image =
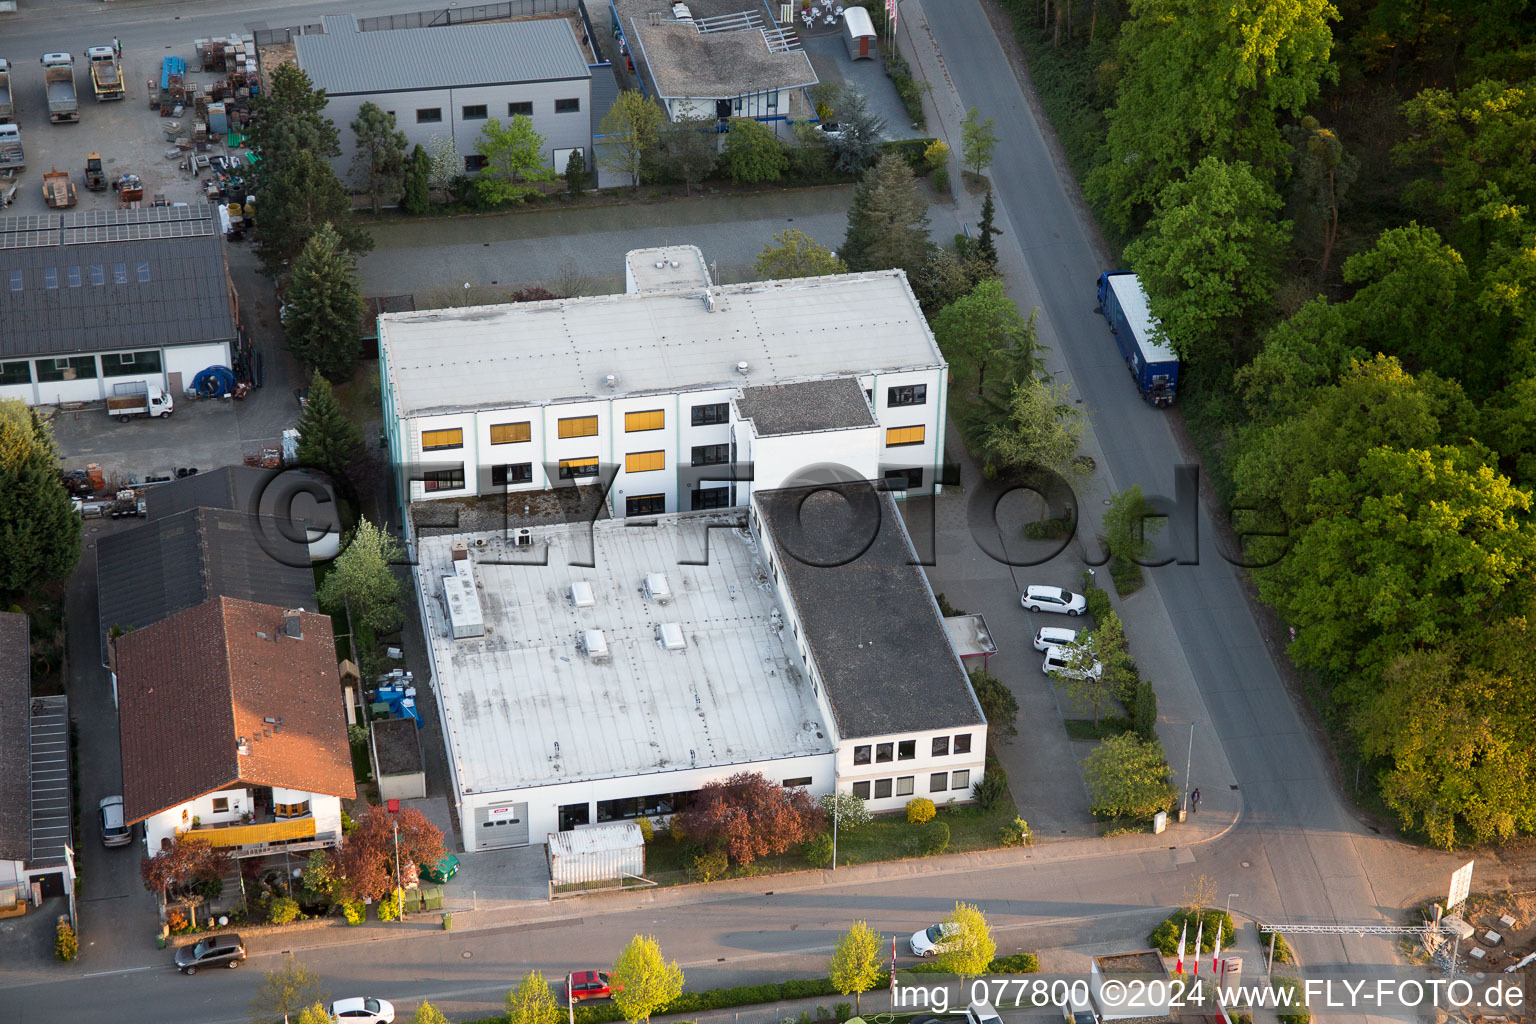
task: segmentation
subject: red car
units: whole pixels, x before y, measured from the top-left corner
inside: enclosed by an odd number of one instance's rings
[[[590,970],[571,973],[568,990],[572,1001],[577,1002],[593,999],[609,998],[612,994],[609,975],[604,972]]]

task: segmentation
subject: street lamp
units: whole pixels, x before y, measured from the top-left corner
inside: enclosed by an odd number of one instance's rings
[[[1232,893],[1228,895],[1225,908],[1226,916],[1230,918],[1230,905],[1233,899],[1241,898],[1241,894]]]
[[[1190,790],[1190,773],[1192,761],[1192,747],[1196,722],[1190,721],[1190,733],[1186,761],[1186,770],[1184,774],[1183,800],[1181,804],[1181,822],[1186,817],[1188,801]]]
[[[399,852],[398,819],[392,822],[393,828],[395,851],[395,862],[397,878],[397,903],[396,910],[398,915],[397,919],[403,923],[403,885],[400,871]]]

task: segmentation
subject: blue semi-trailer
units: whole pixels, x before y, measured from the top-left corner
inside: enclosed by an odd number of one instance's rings
[[[1178,357],[1162,336],[1158,322],[1151,316],[1146,295],[1135,273],[1121,271],[1101,273],[1098,285],[1098,297],[1100,308],[1108,323],[1127,366],[1143,396],[1155,406],[1170,406],[1175,400],[1179,369]]]

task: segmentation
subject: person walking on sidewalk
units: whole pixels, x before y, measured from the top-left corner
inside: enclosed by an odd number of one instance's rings
[[[114,36],[113,43],[114,54],[117,59],[120,60],[122,51],[120,42],[118,38]]]
[[[1198,808],[1200,800],[1200,792],[1199,788],[1195,788],[1192,792],[1190,798],[1192,813],[1198,813]]]

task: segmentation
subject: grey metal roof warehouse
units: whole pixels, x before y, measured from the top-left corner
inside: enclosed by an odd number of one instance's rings
[[[0,218],[0,356],[52,355],[234,340],[237,331],[224,248],[206,208],[158,208],[154,210],[96,211]]]
[[[893,499],[864,483],[758,491],[752,499],[775,546],[783,553],[779,564],[800,618],[805,640],[820,674],[842,738],[880,736],[947,725],[981,725],[985,720],[948,634]]]
[[[30,664],[29,619],[23,614],[0,611],[0,860],[29,860],[31,851],[30,746]]]
[[[158,518],[134,529],[103,536],[99,541],[97,574],[100,629],[106,634],[114,627],[139,629],[220,596],[290,608],[316,609],[315,585],[307,545],[287,540],[271,527],[263,531],[255,516],[224,509],[198,508]],[[275,557],[266,549],[273,546],[280,557]]]
[[[392,93],[541,81],[587,79],[591,75],[570,24],[565,18],[361,32],[353,15],[324,17],[325,34],[295,36],[295,60],[316,86],[331,95]]]

